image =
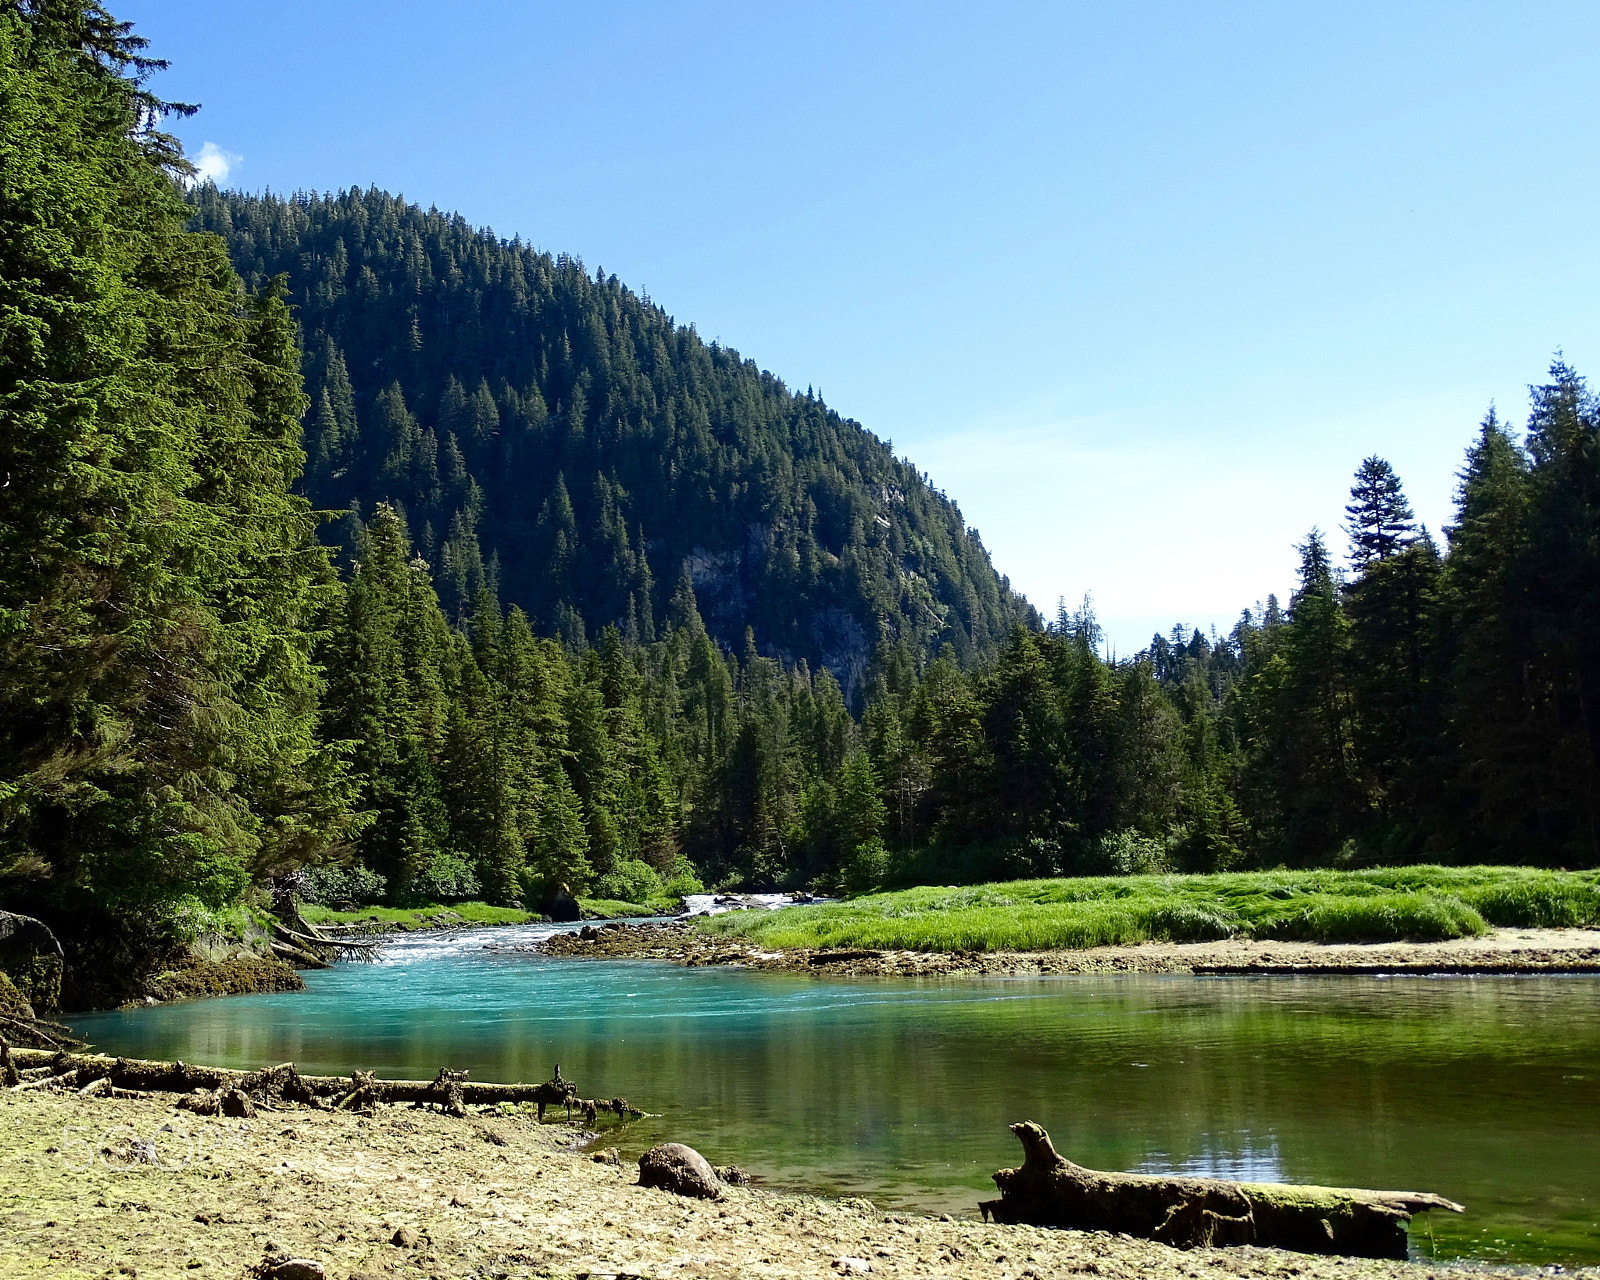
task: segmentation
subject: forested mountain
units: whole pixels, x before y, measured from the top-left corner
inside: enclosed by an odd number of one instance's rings
[[[1036,625],[1032,611],[991,568],[987,554],[954,505],[865,429],[694,332],[612,278],[375,190],[288,199],[248,196],[199,188],[193,226],[220,233],[246,286],[255,292],[281,272],[303,330],[308,390],[306,491],[317,506],[369,515],[381,501],[403,513],[417,549],[433,570],[448,616],[461,621],[484,584],[525,611],[535,629],[579,645],[612,624],[631,640],[652,641],[682,577],[691,581],[710,634],[726,648],[742,648],[748,628],[761,654],[830,669],[853,697],[880,642],[904,640],[923,658],[948,643],[964,666],[990,656],[1015,624]],[[333,530],[352,546],[353,521]]]

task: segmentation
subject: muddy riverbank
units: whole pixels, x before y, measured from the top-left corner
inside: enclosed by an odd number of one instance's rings
[[[688,966],[734,964],[760,969],[845,975],[921,976],[1147,973],[1212,974],[1437,974],[1600,973],[1600,931],[1589,929],[1500,929],[1481,936],[1426,943],[1329,944],[1237,939],[1197,943],[1157,943],[1036,952],[930,952],[860,949],[774,949],[759,947],[734,936],[707,933],[688,921],[662,924],[616,924],[554,936],[533,946],[551,955],[664,960]]]
[[[585,1135],[563,1124],[540,1125],[523,1112],[452,1118],[431,1112],[381,1106],[372,1117],[295,1109],[261,1112],[251,1119],[205,1118],[174,1109],[172,1097],[102,1098],[34,1091],[0,1096],[0,1273],[8,1277],[241,1276],[271,1253],[316,1260],[331,1280],[366,1277],[707,1276],[1103,1277],[1154,1280],[1228,1280],[1240,1276],[1414,1280],[1440,1273],[1426,1264],[1323,1258],[1256,1249],[1179,1251],[1131,1238],[882,1213],[860,1200],[839,1201],[728,1186],[718,1202],[695,1201],[639,1186],[633,1162],[603,1163],[576,1148]]]

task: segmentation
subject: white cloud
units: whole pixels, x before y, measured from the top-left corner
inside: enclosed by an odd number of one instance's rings
[[[242,155],[224,150],[212,141],[205,141],[197,155],[190,157],[196,169],[195,183],[211,182],[219,186],[225,183],[234,167],[243,161]]]

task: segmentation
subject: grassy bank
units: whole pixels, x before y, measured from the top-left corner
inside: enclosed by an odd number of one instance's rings
[[[311,904],[302,906],[302,915],[312,924],[356,923],[387,931],[405,931],[479,925],[500,925],[519,924],[540,919],[539,914],[515,908],[495,906],[480,902],[460,902],[449,904],[430,904],[414,908],[369,906],[347,911]]]
[[[1354,873],[1329,870],[1032,880],[951,888],[923,887],[862,897],[843,903],[730,913],[699,922],[702,929],[777,948],[851,947],[932,951],[1052,950],[1158,941],[1200,941],[1244,937],[1323,942],[1433,941],[1482,934],[1492,927],[1600,927],[1600,872],[1569,873],[1517,868],[1416,866]]]
[[[338,910],[321,905],[305,904],[301,913],[313,924],[357,923],[377,931],[393,932],[457,927],[523,924],[543,918],[536,912],[470,901],[447,904],[429,904],[413,908],[369,906],[351,910]],[[579,898],[579,904],[585,919],[603,919],[675,914],[679,905],[678,900],[643,903],[631,903],[618,900]]]

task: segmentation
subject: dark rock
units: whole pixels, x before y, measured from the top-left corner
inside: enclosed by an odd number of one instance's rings
[[[683,1195],[716,1200],[721,1194],[721,1185],[713,1168],[700,1153],[682,1143],[664,1143],[653,1148],[640,1158],[639,1185],[658,1187]]]
[[[262,1272],[264,1280],[326,1280],[326,1269],[321,1262],[309,1259],[290,1258],[265,1267]]]
[[[590,925],[585,925],[579,932],[579,937],[585,941],[596,941],[599,937],[599,931]]]
[[[881,951],[864,949],[842,949],[814,952],[808,956],[808,963],[813,966],[873,960],[881,958]]]
[[[554,893],[546,902],[544,906],[545,913],[554,922],[575,922],[581,918],[581,908],[576,898],[566,889],[562,888]]]
[[[728,1185],[742,1186],[749,1185],[751,1181],[750,1175],[737,1165],[715,1166],[714,1171],[720,1181]]]
[[[413,1228],[402,1226],[395,1231],[389,1243],[399,1248],[412,1249],[418,1247],[420,1240],[419,1233]]]

